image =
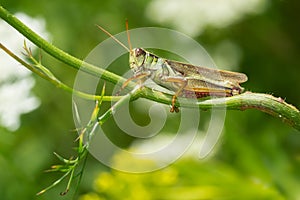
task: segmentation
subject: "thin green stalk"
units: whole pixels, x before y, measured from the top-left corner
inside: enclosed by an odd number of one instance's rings
[[[131,100],[138,97],[135,96],[139,96],[139,95],[141,92],[141,88],[138,86],[130,92],[125,95],[118,101],[109,109],[102,115],[98,118],[99,124],[101,125],[105,123],[107,119],[108,119],[122,106]]]
[[[36,195],[38,196],[42,194],[51,189],[57,185],[65,178],[69,175],[70,172],[65,173],[61,178],[60,178],[53,183],[51,185],[37,193]]]
[[[76,96],[89,100],[100,100],[100,99],[104,101],[117,101],[122,98],[119,96],[106,96],[100,97],[102,96],[88,94],[74,89],[70,87],[63,83],[59,80],[44,66],[33,57],[30,50],[26,47],[26,44],[24,44],[24,48],[27,54],[25,55],[29,57],[29,59],[33,61],[34,65],[29,64],[16,55],[7,48],[2,44],[0,42],[0,48],[4,50],[7,54],[13,58],[22,65],[34,73],[53,84],[54,85],[59,88],[61,88],[66,91],[76,95]]]

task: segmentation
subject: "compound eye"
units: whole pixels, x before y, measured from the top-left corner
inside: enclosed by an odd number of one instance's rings
[[[135,53],[136,57],[137,57],[141,55],[145,55],[145,51],[143,49],[139,48],[138,47],[135,51]]]

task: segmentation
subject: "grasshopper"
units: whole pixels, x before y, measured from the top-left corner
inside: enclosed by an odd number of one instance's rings
[[[123,85],[122,90],[131,80],[140,80],[144,81],[149,78],[153,80],[157,84],[175,93],[172,98],[172,103],[170,112],[177,112],[180,110],[175,106],[177,97],[181,96],[188,98],[194,97],[198,98],[210,96],[217,97],[228,97],[240,94],[245,90],[240,85],[240,83],[246,82],[248,78],[245,74],[241,73],[209,68],[166,59],[160,57],[141,48],[132,48],[131,46],[128,26],[128,22],[126,20],[126,26],[129,48],[128,48],[111,34],[103,28],[99,26],[98,27],[123,47],[129,52],[129,65],[134,74],[131,78],[127,79]]]

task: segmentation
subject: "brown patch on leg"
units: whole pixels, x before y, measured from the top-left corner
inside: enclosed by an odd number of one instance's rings
[[[170,111],[172,113],[175,111],[177,114],[179,112],[179,108],[176,106],[175,105],[177,96],[175,94],[172,98],[172,103]]]

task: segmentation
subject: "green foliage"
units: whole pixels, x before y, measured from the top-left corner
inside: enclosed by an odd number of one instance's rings
[[[298,189],[300,185],[300,136],[298,132],[263,113],[256,111],[247,111],[243,112],[227,111],[226,125],[220,150],[212,158],[202,162],[191,159],[183,159],[161,171],[140,175],[127,174],[108,170],[92,159],[88,160],[86,172],[78,191],[80,200],[99,199],[139,199],[140,195],[145,199],[197,199],[201,198],[254,199],[297,199],[300,195]],[[51,152],[58,152],[68,159],[74,155],[72,148],[77,135],[65,133],[74,129],[71,108],[72,104],[70,95],[39,78],[35,78],[37,83],[34,92],[40,97],[42,104],[38,110],[23,116],[21,128],[13,134],[4,129],[0,129],[0,195],[2,200],[23,199],[71,199],[72,194],[58,198],[60,192],[65,190],[64,183],[41,196],[35,197],[37,192],[59,178],[54,174],[44,174],[43,170],[58,162]],[[255,92],[266,92],[284,97],[296,107],[300,107],[300,86],[298,78],[300,72],[298,56],[300,52],[300,29],[295,23],[300,17],[298,1],[272,1],[264,13],[254,16],[249,16],[238,22],[224,28],[208,28],[198,39],[211,53],[220,41],[230,40],[236,43],[242,51],[242,56],[239,70],[247,74],[250,80],[245,84],[246,89]],[[94,26],[99,23],[113,33],[124,31],[125,18],[129,19],[130,27],[157,26],[171,26],[167,24],[156,24],[148,19],[144,13],[149,1],[132,0],[128,1],[64,1],[40,1],[35,4],[28,0],[6,2],[2,5],[12,12],[21,11],[33,16],[41,16],[45,18],[53,43],[76,57],[82,58],[101,41],[108,37]],[[42,61],[44,65],[51,66],[51,71],[66,83],[71,86],[76,72],[45,54]],[[113,131],[117,131],[113,123],[108,121],[106,126]],[[140,114],[142,118],[148,119],[146,114]],[[129,66],[126,62],[123,67]]]
[[[223,162],[220,162],[212,159],[208,162],[199,162],[199,160],[188,158],[183,158],[176,163],[166,168],[152,173],[140,174],[129,174],[117,171],[99,173],[96,178],[93,185],[94,191],[81,196],[79,200],[106,199],[137,199],[135,200],[144,199],[150,200],[167,199],[171,199],[175,200],[184,199],[265,199],[280,200],[285,198],[276,188],[271,180],[267,180],[253,174],[246,174]],[[132,160],[122,159],[121,163],[128,162],[135,162]]]

